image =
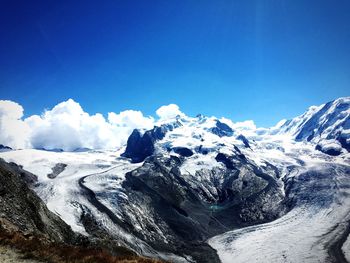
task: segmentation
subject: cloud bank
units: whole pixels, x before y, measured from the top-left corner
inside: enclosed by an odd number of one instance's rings
[[[0,100],[0,144],[6,145],[16,149],[27,148],[37,148],[50,150],[57,149],[61,149],[65,151],[72,151],[83,148],[96,149],[113,149],[125,145],[127,140],[133,129],[151,129],[156,125],[171,120],[177,116],[185,117],[186,116],[177,105],[173,104],[162,106],[156,110],[157,119],[150,116],[144,116],[141,111],[130,110],[126,110],[119,113],[109,112],[107,118],[99,113],[92,115],[84,111],[80,104],[69,98],[68,100],[60,103],[51,109],[45,111],[40,115],[33,115],[27,118],[23,118],[23,107],[15,102],[4,100]],[[231,126],[235,128],[241,128],[247,125],[254,128],[255,126],[252,122],[235,124],[231,122]]]
[[[6,100],[0,100],[0,144],[1,144],[15,148],[25,148],[30,147],[29,134],[30,136],[30,127],[21,119],[23,116],[23,107],[20,105],[18,103]]]
[[[169,105],[161,106],[156,112],[156,113],[160,119],[160,121],[162,121],[174,118],[178,116],[184,116],[185,114],[181,112],[177,104],[169,104]]]
[[[146,117],[139,111],[128,110],[118,113],[110,112],[107,119],[101,114],[90,115],[81,108],[80,104],[71,99],[60,103],[50,110],[45,111],[41,116],[34,115],[24,120],[31,129],[31,133],[30,140],[33,148],[58,149],[62,149],[66,151],[70,151],[81,148],[99,149],[104,148],[113,148],[118,147],[124,144],[132,130],[136,128],[141,129],[149,129],[153,127],[155,120],[151,117]]]
[[[25,148],[61,149],[67,151],[72,151],[81,148],[99,149],[106,148],[115,148],[125,144],[129,135],[134,128],[143,129],[149,129],[153,128],[155,121],[153,117],[146,117],[140,111],[128,110],[117,113],[112,112],[108,113],[107,120],[103,115],[98,113],[93,115],[89,114],[83,110],[80,104],[70,99],[56,105],[56,106],[40,115],[33,115],[27,118],[23,119],[23,107],[15,102],[4,100],[0,100],[0,144],[6,145],[16,149]]]

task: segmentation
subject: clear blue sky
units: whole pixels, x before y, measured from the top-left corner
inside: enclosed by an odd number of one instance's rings
[[[301,113],[310,105],[323,103],[337,97],[350,95],[350,0],[255,0],[206,1],[202,0],[117,1],[62,1],[32,1],[0,0],[0,98],[14,100],[23,105],[27,115],[37,113],[69,98],[75,99],[90,113],[116,111],[131,109],[141,110],[147,115],[152,114],[161,105],[175,103],[188,115],[203,114],[229,117],[235,121],[252,119],[260,126],[269,126],[284,118],[292,117]]]

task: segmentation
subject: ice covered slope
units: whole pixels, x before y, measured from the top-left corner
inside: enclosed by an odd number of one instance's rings
[[[318,149],[332,155],[338,155],[344,150],[350,151],[350,97],[343,97],[327,103],[323,105],[310,107],[304,114],[293,119],[286,121],[278,127],[277,132],[279,134],[288,134],[293,136],[298,141],[309,141],[315,143]]]
[[[158,123],[153,129],[143,132],[134,130],[130,136],[123,156],[129,158],[134,162],[142,162],[145,158],[154,154],[170,153],[177,154],[189,157],[195,153],[202,153],[217,152],[223,146],[228,145],[232,148],[233,143],[243,145],[242,141],[236,138],[240,133],[236,132],[227,124],[214,117],[206,117],[201,114],[194,118],[186,116],[179,116],[164,123]]]
[[[316,161],[305,167],[294,167],[290,171],[289,178],[286,182],[286,200],[292,200],[293,209],[282,217],[272,222],[231,231],[209,240],[209,244],[216,249],[223,263],[236,262],[310,262],[349,262],[348,254],[350,245],[345,241],[349,238],[350,224],[350,167],[322,161]]]
[[[76,152],[54,152],[31,149],[2,152],[0,152],[0,157],[7,161],[16,163],[37,176],[38,180],[33,189],[46,204],[51,211],[58,215],[77,232],[90,237],[130,248],[140,254],[147,256],[166,259],[178,262],[183,262],[178,257],[169,253],[159,253],[129,231],[127,219],[120,214],[119,206],[128,206],[127,196],[122,186],[126,173],[139,167],[142,163],[133,164],[126,159],[120,157],[121,150],[107,150]],[[138,215],[136,211],[127,216],[137,219]]]
[[[290,120],[282,121],[276,126],[269,129],[257,129],[248,122],[244,124],[235,123],[225,118],[220,119],[199,115],[194,118],[183,115],[175,118],[165,123],[157,123],[157,127],[143,133],[135,130],[129,139],[127,148],[124,156],[130,158],[136,162],[143,161],[146,157],[158,152],[165,151],[188,155],[198,152],[205,153],[223,151],[226,145],[231,149],[233,144],[238,146],[242,145],[249,148],[254,144],[253,140],[258,141],[264,140],[266,136],[274,136],[277,140],[283,136],[289,137],[293,141],[306,142],[312,144],[316,149],[321,151],[330,155],[337,155],[346,153],[350,151],[350,97],[344,97],[319,106],[312,106],[303,114]]]
[[[128,162],[116,161],[117,151],[108,151],[72,152],[52,152],[40,150],[28,149],[24,150],[11,151],[0,153],[0,157],[4,159],[8,162],[13,162],[23,166],[24,169],[38,176],[38,184],[33,188],[40,198],[44,200],[50,210],[56,213],[76,231],[82,233],[86,234],[85,229],[80,220],[80,216],[81,208],[78,204],[80,199],[83,200],[85,199],[81,192],[80,188],[77,181],[84,176],[91,174],[100,173],[120,165],[128,166]],[[54,173],[55,167],[63,167]],[[119,177],[118,171],[115,176]],[[120,176],[125,176],[122,172]],[[130,169],[135,168],[131,165]]]

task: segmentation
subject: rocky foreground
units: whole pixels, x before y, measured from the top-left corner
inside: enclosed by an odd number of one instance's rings
[[[97,240],[89,239],[72,231],[71,227],[69,226],[55,214],[49,211],[43,201],[28,187],[36,181],[36,176],[24,170],[19,166],[13,163],[7,163],[0,158],[0,258],[1,262],[9,263],[12,262],[20,263],[53,262],[51,263],[74,262],[78,263],[97,262],[111,263],[118,262],[160,262],[160,261],[139,257],[133,252],[123,247],[118,246],[106,240]]]
[[[30,259],[26,259],[22,253],[12,248],[4,246],[0,246],[0,261],[3,263],[38,263],[41,261]]]

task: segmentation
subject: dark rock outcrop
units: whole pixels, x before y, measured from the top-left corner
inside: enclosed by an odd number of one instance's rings
[[[228,169],[233,169],[235,168],[233,162],[229,157],[222,153],[218,153],[216,157],[215,158],[216,161],[219,162],[223,163],[226,167]]]
[[[331,148],[327,149],[326,147],[326,149],[320,146],[321,145],[316,145],[315,149],[329,155],[333,156],[337,156],[341,154],[341,150],[339,149]]]
[[[201,146],[197,146],[195,149],[196,152],[201,154],[206,155],[210,152],[212,151],[212,149],[204,147],[202,146],[204,145],[199,145]]]
[[[28,187],[26,181],[31,183],[34,179],[30,173],[25,173],[21,167],[17,166],[13,163],[9,164],[0,159],[0,218],[2,222],[8,222],[20,232],[33,235],[38,235],[46,237],[49,241],[71,244],[77,242],[78,237],[65,222],[62,221],[59,217],[48,210],[48,209],[41,199]],[[1,223],[2,227],[5,223]]]
[[[242,141],[246,148],[251,148],[249,142],[249,141],[244,135],[240,134],[237,138],[238,140]]]
[[[52,179],[56,178],[59,174],[63,172],[67,166],[67,164],[62,163],[58,163],[52,168],[52,172],[47,175],[48,177],[48,178]]]
[[[0,145],[0,151],[5,151],[12,150],[12,148],[8,146],[1,144]]]
[[[20,177],[20,179],[24,181],[28,186],[32,186],[36,184],[38,180],[37,176],[23,169],[23,167],[12,162],[8,163],[5,164],[15,173]],[[0,164],[3,164],[4,160],[0,159]]]
[[[152,130],[147,131],[142,135],[140,131],[135,128],[132,133],[129,137],[127,141],[127,146],[125,152],[121,156],[128,158],[130,158],[132,162],[136,163],[144,161],[147,157],[152,155],[155,150],[154,144],[155,142],[163,139],[168,131],[170,131],[177,127],[181,126],[181,122],[175,122],[175,123],[163,125],[159,127],[155,126]]]
[[[178,154],[184,157],[189,157],[193,155],[193,154],[192,150],[189,149],[185,147],[175,147],[171,149],[173,150],[173,151]]]
[[[216,126],[212,128],[211,127],[211,132],[219,136],[219,137],[223,137],[225,136],[229,137],[233,135],[233,129],[228,126],[227,124],[223,123],[218,120],[216,120]]]
[[[37,147],[39,148],[35,148],[35,149],[44,151],[53,152],[64,152],[64,150],[60,148],[51,148]]]
[[[152,133],[148,132],[142,135],[140,131],[136,129],[135,129],[129,137],[127,142],[127,146],[125,151],[121,156],[128,158],[130,158],[132,162],[137,163],[137,162],[141,162],[147,157],[153,154],[154,152],[154,144],[155,138],[152,137]]]
[[[210,131],[220,137],[224,137],[225,136],[229,137],[233,135],[233,131],[230,126],[218,120],[216,120],[216,126],[210,129]]]
[[[228,169],[236,169],[237,164],[238,165],[240,166],[247,163],[247,160],[244,154],[243,155],[237,146],[234,146],[236,153],[235,155],[229,156],[223,153],[218,153],[216,157],[215,158],[216,161],[219,162],[223,163],[226,167]]]
[[[338,138],[337,138],[343,148],[347,150],[349,153],[350,151],[350,142],[349,138],[348,138],[342,134],[340,134]],[[349,118],[348,125],[349,126],[350,126],[350,120]],[[350,127],[348,127],[346,128],[350,128]]]

